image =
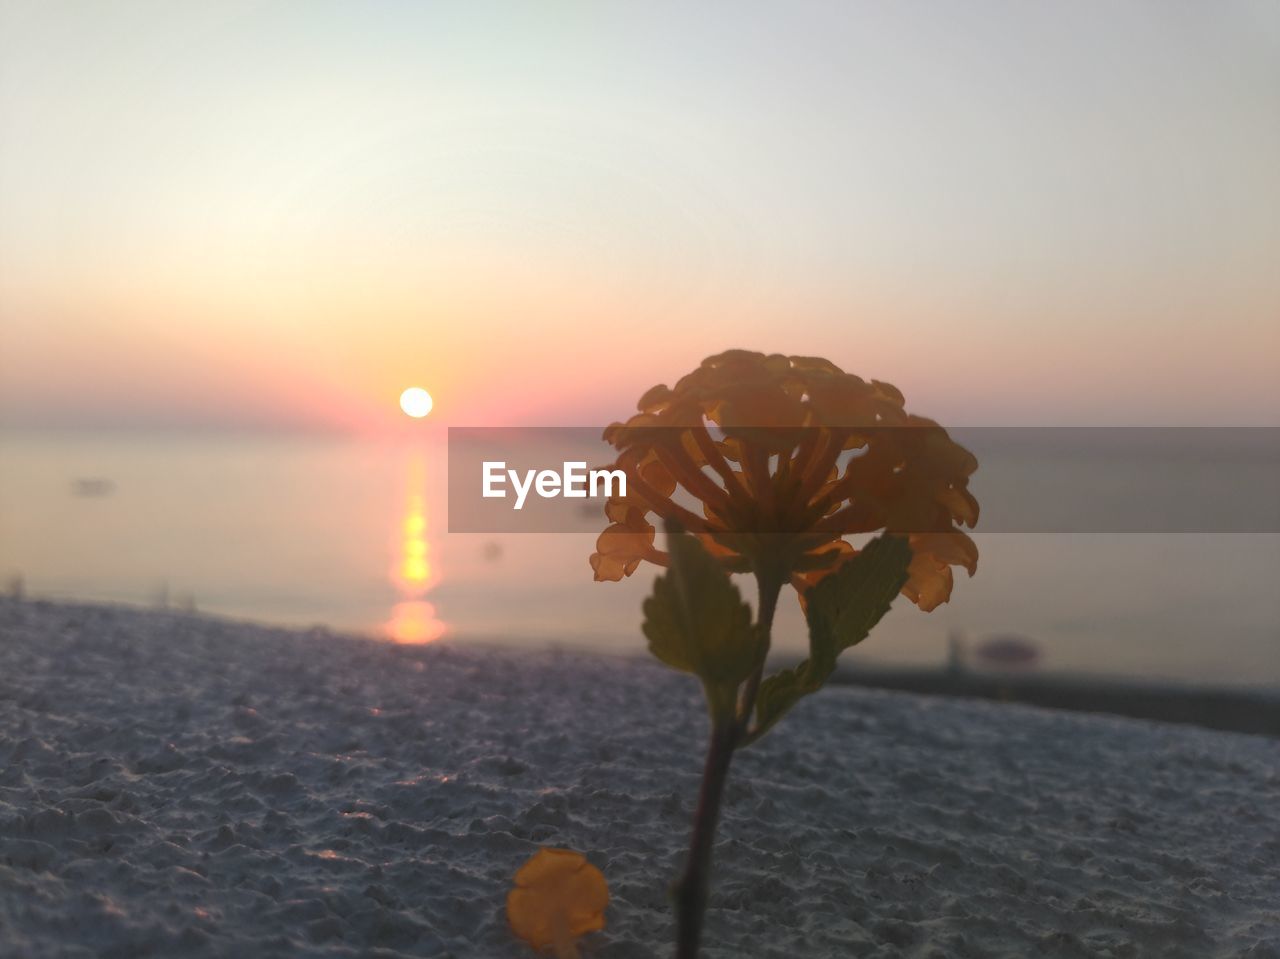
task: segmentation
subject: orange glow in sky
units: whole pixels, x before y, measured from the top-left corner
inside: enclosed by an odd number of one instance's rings
[[[376,433],[406,427],[395,391],[427,382],[439,401],[430,418],[462,425],[602,425],[626,413],[641,392],[730,347],[828,357],[847,371],[888,381],[949,424],[1244,424],[1280,423],[1280,280],[1273,264],[1280,214],[1274,56],[1280,6],[1243,4],[1012,5],[975,0],[978,11],[905,4],[821,3],[799,16],[782,4],[731,16],[703,4],[675,15],[658,5],[510,6],[500,44],[484,7],[407,4],[376,18],[346,4],[312,10],[302,31],[289,4],[33,4],[0,27],[0,330],[0,426],[300,428]]]

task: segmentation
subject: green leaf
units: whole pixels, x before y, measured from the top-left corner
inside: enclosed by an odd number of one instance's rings
[[[811,657],[833,668],[839,654],[864,640],[871,630],[888,611],[892,602],[906,583],[912,554],[906,538],[886,534],[875,539],[836,572],[819,582],[808,594],[807,617],[810,628]]]
[[[656,578],[652,595],[643,602],[643,630],[653,655],[670,667],[699,676],[703,684],[714,719],[733,719],[738,687],[752,672],[764,654],[763,634],[751,621],[751,611],[721,564],[704,549],[695,537],[682,533],[672,533],[667,540],[672,563],[668,572]]]
[[[802,697],[821,688],[830,674],[817,675],[812,667],[811,660],[806,660],[797,667],[783,671],[763,680],[757,693],[756,704],[756,723],[743,740],[743,745],[749,745],[764,735]]]
[[[783,671],[763,681],[756,697],[756,722],[743,744],[749,744],[760,738],[801,698],[820,689],[833,674],[839,654],[863,640],[884,615],[906,581],[911,551],[906,539],[885,534],[874,540],[838,570],[820,581],[807,595],[807,616],[810,638],[810,657],[795,668]]]

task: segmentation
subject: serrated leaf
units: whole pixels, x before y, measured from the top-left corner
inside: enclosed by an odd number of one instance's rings
[[[819,582],[807,595],[807,617],[810,629],[811,657],[833,667],[840,653],[862,641],[885,614],[907,580],[912,553],[906,538],[886,534],[875,539],[837,571]]]
[[[725,570],[692,535],[676,533],[669,536],[670,570],[656,578],[652,595],[644,601],[643,631],[654,657],[674,668],[700,677],[714,717],[731,719],[736,703],[738,686],[751,674],[763,654],[763,635],[751,622],[751,611]]]
[[[885,534],[874,540],[838,570],[822,580],[808,593],[806,613],[810,637],[810,657],[795,668],[783,671],[762,681],[756,697],[756,723],[744,743],[749,744],[762,736],[801,698],[820,689],[833,674],[839,654],[863,640],[884,615],[906,582],[911,551],[906,539]]]
[[[821,688],[828,676],[816,676],[813,671],[811,661],[807,660],[792,669],[785,670],[762,681],[757,693],[755,712],[757,722],[745,739],[743,745],[748,745],[762,736],[802,697]]]

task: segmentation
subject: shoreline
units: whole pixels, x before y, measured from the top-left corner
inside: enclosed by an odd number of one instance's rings
[[[1280,693],[1264,690],[1142,681],[1119,678],[1028,673],[952,672],[942,669],[859,666],[839,668],[829,683],[837,685],[1027,705],[1053,709],[1198,726],[1202,728],[1280,738]]]
[[[1064,673],[1034,670],[1027,671],[895,665],[860,660],[856,653],[841,660],[827,686],[852,687],[1002,703],[1013,703],[1088,714],[1099,714],[1195,726],[1207,729],[1280,738],[1280,687],[1193,683],[1171,679],[1152,680],[1095,673]],[[400,644],[379,635],[333,627],[324,623],[282,624],[180,606],[153,606],[113,600],[0,596],[0,601],[37,607],[103,609],[203,618],[244,627],[326,637],[342,637],[409,650],[417,644]],[[448,635],[437,641],[465,648],[501,650],[517,653],[546,651],[651,664],[646,653],[597,647],[581,641],[514,643],[488,633]],[[770,662],[784,668],[795,667],[803,657],[782,654]]]

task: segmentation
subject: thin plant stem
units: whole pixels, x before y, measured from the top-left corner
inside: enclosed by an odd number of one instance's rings
[[[713,720],[711,733],[691,836],[689,854],[685,869],[674,888],[677,935],[676,959],[696,959],[701,939],[702,927],[709,896],[711,859],[724,791],[733,754],[749,722],[764,667],[764,653],[744,688],[737,715]],[[767,653],[770,631],[783,578],[758,574],[760,605],[758,623],[765,635],[764,652]]]
[[[700,942],[703,920],[708,900],[711,857],[724,789],[732,757],[737,727],[735,721],[721,721],[713,725],[691,837],[689,856],[685,870],[675,887],[675,903],[677,934],[676,959],[696,959]]]
[[[764,634],[763,648],[756,666],[745,685],[739,706],[734,747],[738,745],[749,726],[771,641],[771,630],[780,592],[784,582],[784,576],[757,572],[759,599],[758,625]]]

